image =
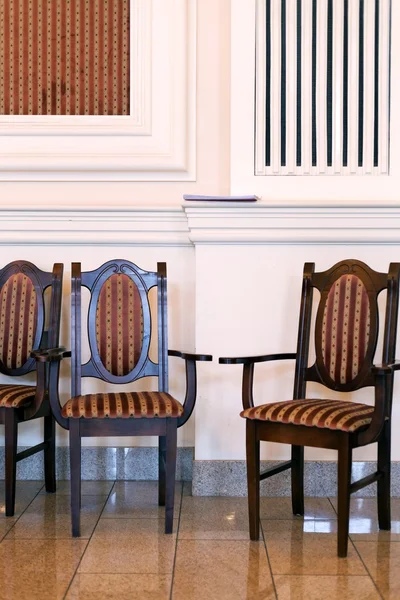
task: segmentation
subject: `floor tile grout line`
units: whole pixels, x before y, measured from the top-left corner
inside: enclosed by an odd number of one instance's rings
[[[383,597],[376,583],[372,577],[370,572],[360,554],[355,543],[349,534],[348,536],[350,544],[352,544],[359,558],[365,569],[367,574],[372,582],[373,585],[377,591],[377,592],[381,599]],[[328,499],[334,511],[338,514],[338,512],[332,502],[330,497],[328,497]],[[350,516],[349,514],[349,518],[350,520]]]
[[[260,519],[260,524],[263,540],[265,550],[270,573],[273,587],[275,595],[275,598],[278,599],[278,595],[274,577],[272,570],[272,568],[267,547],[266,538],[264,534],[264,530],[261,523]]]
[[[45,486],[44,482],[43,484],[35,495],[18,517],[16,518],[11,527],[0,540],[0,543],[2,543],[15,526],[20,519],[22,517],[29,507],[33,502],[39,495],[42,490]]]
[[[352,544],[364,567],[373,584],[376,589],[378,594],[382,600],[384,599],[384,597],[379,588],[377,584],[373,578],[362,557],[359,551],[358,550],[356,545],[350,537],[349,539],[350,543]]]
[[[85,538],[87,542],[82,555],[79,560],[76,568],[72,576],[64,596],[63,595],[63,600],[65,600],[68,594],[69,590],[76,575],[88,547],[95,531],[103,513],[106,505],[113,491],[115,486],[116,480],[114,482],[106,499],[105,500],[103,507],[97,520],[95,524],[91,534],[89,538]]]
[[[174,558],[173,562],[170,592],[169,600],[172,600],[173,596],[173,589],[175,570],[177,553],[178,545],[179,531],[182,511],[183,497],[183,493],[184,483],[182,480],[181,485],[181,494],[179,510],[179,514],[177,527]]]

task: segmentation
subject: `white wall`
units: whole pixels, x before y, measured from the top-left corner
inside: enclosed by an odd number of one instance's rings
[[[333,178],[255,178],[253,163],[253,126],[254,0],[197,0],[186,0],[190,9],[195,11],[196,67],[187,80],[188,87],[195,85],[195,127],[188,127],[186,143],[195,142],[195,176],[167,181],[155,180],[150,169],[144,181],[129,182],[107,181],[18,181],[17,171],[13,181],[0,183],[0,244],[3,262],[26,257],[46,269],[55,261],[65,262],[65,287],[62,342],[69,346],[69,272],[71,260],[81,260],[84,269],[90,269],[113,257],[125,257],[150,270],[161,260],[167,261],[169,276],[170,345],[214,354],[214,362],[199,365],[199,394],[195,417],[180,434],[179,444],[196,445],[196,459],[244,459],[244,423],[239,417],[241,367],[217,365],[218,356],[295,350],[302,269],[304,261],[315,261],[317,270],[324,269],[342,258],[352,257],[367,261],[375,270],[386,270],[390,261],[400,260],[400,213],[397,179],[400,175],[396,132],[400,130],[399,116],[393,111],[392,142],[395,148],[390,178],[352,178],[333,183]],[[262,402],[292,395],[293,365],[284,364],[257,367],[256,399]],[[257,192],[261,197],[260,206],[181,206],[183,193],[220,194]],[[182,399],[182,365],[171,359],[170,388]],[[39,424],[24,424],[19,443],[28,444],[39,440]],[[150,444],[152,440],[90,440],[90,444]],[[274,458],[286,456],[288,449],[270,444],[263,456]],[[69,386],[68,364],[64,365],[61,387],[65,400]],[[308,458],[330,459],[333,455],[325,450],[309,450]],[[374,459],[374,447],[359,450],[355,458]],[[394,430],[400,419],[398,408],[399,385],[395,387]],[[393,458],[400,461],[400,442],[393,440]],[[398,98],[396,73],[400,65],[394,64],[394,100]],[[399,7],[394,6],[395,24],[399,22]],[[65,433],[60,434],[59,443],[66,444]]]

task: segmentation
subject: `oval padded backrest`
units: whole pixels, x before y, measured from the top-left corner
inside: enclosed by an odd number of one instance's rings
[[[17,369],[23,366],[29,357],[32,350],[37,328],[37,295],[31,279],[21,272],[9,277],[1,289],[0,294],[0,361],[9,369]]]
[[[369,298],[365,286],[358,276],[350,274],[345,274],[335,281],[330,290],[325,303],[323,317],[321,346],[322,354],[322,361],[328,374],[332,380],[339,384],[345,384],[354,380],[362,369],[367,352],[370,338],[370,328],[371,314]]]
[[[96,312],[96,338],[100,359],[105,369],[112,374],[118,376],[126,375],[132,371],[138,362],[141,354],[143,331],[143,313],[141,300],[138,288],[131,278],[125,274],[113,274],[106,280],[101,289],[98,300]]]

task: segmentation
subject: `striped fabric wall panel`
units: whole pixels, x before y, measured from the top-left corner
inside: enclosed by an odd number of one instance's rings
[[[129,0],[0,0],[0,115],[128,115],[130,110],[129,68],[129,18],[130,13]]]
[[[390,68],[391,0],[258,0],[257,7],[255,175],[356,175],[389,174]]]

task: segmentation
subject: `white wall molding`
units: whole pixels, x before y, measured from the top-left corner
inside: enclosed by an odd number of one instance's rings
[[[97,117],[93,116],[3,117],[0,121],[0,181],[195,181],[196,117],[196,0],[131,0],[131,80],[132,84],[131,113],[130,117]]]
[[[344,206],[322,203],[318,205],[309,203],[273,204],[227,204],[217,203],[213,205],[198,202],[197,206],[185,204],[184,209],[187,216],[191,242],[195,244],[325,244],[400,244],[400,206],[375,204],[362,207],[355,203]]]
[[[0,245],[64,245],[81,246],[90,245],[135,246],[191,246],[188,234],[187,219],[180,206],[163,208],[157,207],[144,207],[97,209],[93,208],[71,209],[62,206],[56,209],[40,208],[0,208]]]

